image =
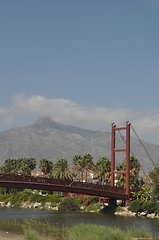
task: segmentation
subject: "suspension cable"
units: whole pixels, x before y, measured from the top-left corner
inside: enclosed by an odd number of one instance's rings
[[[148,181],[150,183],[152,183],[152,179],[150,178],[149,174],[147,174],[139,162],[140,168],[141,170]],[[118,132],[121,138],[124,142],[126,144],[125,138],[124,137],[119,130]],[[136,158],[135,155],[131,149],[130,148],[131,155]]]
[[[154,167],[156,165],[154,161],[147,150],[143,143],[139,137],[133,126],[131,124],[131,127],[137,138],[144,149],[149,158],[153,165]]]

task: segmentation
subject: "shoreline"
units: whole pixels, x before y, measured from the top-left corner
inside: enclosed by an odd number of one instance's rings
[[[119,207],[119,210],[117,207],[117,210],[112,214],[116,215],[132,217],[143,217],[148,218],[159,219],[159,214],[155,215],[155,213],[150,213],[150,214],[146,212],[137,212],[139,213],[129,211],[128,208],[129,207]],[[41,203],[37,202],[29,202],[27,201],[20,204],[22,205],[18,207],[22,209],[25,209],[23,208],[27,209],[27,208],[32,209],[41,209],[58,211],[58,206],[54,207],[51,206],[51,202],[46,202],[44,207],[43,205],[42,207]],[[0,202],[0,208],[14,208],[10,201],[6,203],[4,202]],[[92,210],[89,212],[95,212],[99,213],[100,211],[100,209],[96,210],[98,211]],[[101,212],[103,208],[104,207],[101,207]]]
[[[146,212],[139,212],[137,213],[129,211],[127,207],[122,207],[121,210],[122,211],[118,210],[113,214],[123,216],[138,217],[151,218],[155,219],[159,219],[159,214],[155,215],[155,213],[150,213],[150,214]]]

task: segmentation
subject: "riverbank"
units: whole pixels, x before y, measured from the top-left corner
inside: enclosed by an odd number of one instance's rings
[[[146,212],[137,212],[137,213],[129,211],[128,207],[120,207],[116,209],[118,210],[113,214],[123,216],[128,216],[133,217],[131,216],[136,217],[144,217],[148,218],[159,219],[159,214],[152,213],[150,214]]]
[[[20,234],[13,233],[6,231],[8,232],[4,231],[1,231],[0,229],[0,240],[24,240],[24,236]]]
[[[144,217],[148,218],[159,219],[159,214],[152,213],[150,214],[146,212],[139,212],[137,213],[129,211],[128,207],[123,207],[119,206],[113,208],[113,214],[122,216],[139,217]],[[59,209],[59,205],[57,204],[56,206],[52,206],[52,202],[47,202],[44,204],[43,202],[43,204],[39,202],[31,202],[27,201],[25,202],[21,202],[20,206],[18,206],[19,208],[30,209],[37,209],[44,210],[42,209],[49,210],[58,211]],[[111,207],[106,206],[103,204],[91,204],[84,209],[83,206],[80,206],[80,211],[89,212],[93,212],[97,213],[102,212],[108,213],[106,212],[110,210],[105,210],[111,208]],[[15,205],[10,201],[6,201],[4,202],[0,202],[0,207],[4,207],[9,208],[15,207]]]

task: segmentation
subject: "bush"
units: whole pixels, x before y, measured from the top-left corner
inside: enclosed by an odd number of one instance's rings
[[[139,200],[133,200],[135,201],[131,201],[129,205],[129,211],[135,212],[135,213],[139,212],[143,212],[144,210],[144,206],[143,208],[144,202]]]
[[[10,198],[9,197],[9,195],[7,194],[0,194],[0,200],[1,202],[6,201],[6,199]]]
[[[84,206],[89,206],[91,204],[98,203],[99,201],[99,197],[95,196],[90,196],[84,201],[83,205],[84,203]]]
[[[159,214],[159,203],[158,203],[156,204],[155,205],[155,215]]]
[[[94,211],[95,212],[99,212],[101,209],[101,204],[92,204],[88,205],[85,209],[85,211],[89,212]]]
[[[144,202],[143,206],[144,210],[145,211],[149,214],[156,212],[155,211],[155,204],[149,201],[145,202]]]
[[[156,203],[156,204],[150,201],[145,202],[138,200],[133,200],[135,201],[131,201],[129,206],[129,210],[133,212],[147,212],[148,214],[155,213],[157,215],[159,212],[159,203]]]
[[[79,211],[80,209],[80,199],[76,198],[64,198],[60,204],[59,206],[59,210],[62,211]]]
[[[45,200],[45,202],[51,202],[52,204],[52,206],[56,206],[57,204],[61,202],[62,198],[61,194],[59,193],[53,193],[55,194],[50,194],[46,195]]]

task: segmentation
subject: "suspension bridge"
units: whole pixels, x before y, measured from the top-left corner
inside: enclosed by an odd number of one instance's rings
[[[111,127],[111,180],[110,185],[104,185],[97,183],[87,182],[83,182],[75,180],[67,180],[48,178],[44,177],[26,176],[18,175],[0,174],[0,187],[3,188],[33,189],[64,192],[66,193],[70,192],[71,193],[91,195],[96,196],[108,198],[110,204],[115,204],[117,200],[122,200],[127,206],[131,198],[130,185],[130,155],[131,151],[130,146],[130,133],[131,123],[127,121],[124,127],[118,127],[113,123]],[[120,152],[125,154],[126,167],[125,171],[116,171],[115,167],[116,165],[116,155]],[[116,143],[117,141],[116,132],[125,131],[125,139],[124,137],[125,144],[125,148],[118,148]],[[126,183],[125,188],[116,187],[115,180],[117,174],[124,174]],[[135,134],[141,143],[141,141],[133,128]],[[150,159],[153,163],[154,164],[153,160]]]

